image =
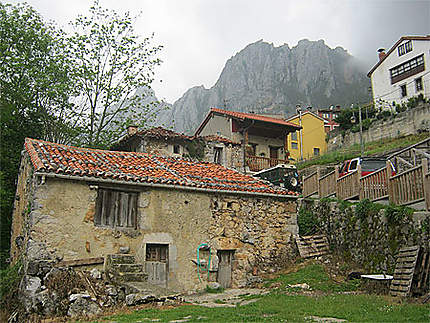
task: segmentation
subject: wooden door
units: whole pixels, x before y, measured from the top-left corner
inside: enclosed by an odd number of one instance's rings
[[[148,283],[162,287],[167,287],[168,267],[168,245],[160,244],[146,244],[146,252],[145,271],[148,275]]]
[[[278,163],[278,149],[280,148],[274,147],[269,147],[270,149],[270,167],[273,167],[277,165]]]
[[[232,264],[234,251],[232,250],[219,250],[218,253],[219,263],[217,280],[220,285],[224,288],[228,288],[231,287],[232,275]]]

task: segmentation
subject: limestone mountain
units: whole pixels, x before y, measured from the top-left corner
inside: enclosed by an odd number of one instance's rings
[[[159,113],[156,124],[170,125],[173,119],[175,131],[192,133],[203,119],[211,107],[215,106],[237,111],[273,114],[283,113],[290,116],[295,110],[296,103],[305,107],[310,106],[316,108],[339,104],[343,106],[348,106],[352,103],[366,103],[370,101],[370,95],[368,91],[370,83],[365,74],[365,69],[361,67],[357,60],[341,47],[331,48],[326,45],[323,40],[311,41],[305,39],[300,41],[297,45],[291,48],[287,44],[277,47],[261,40],[247,46],[227,61],[216,84],[209,89],[199,86],[194,87],[185,92],[183,96],[174,103],[170,110]]]

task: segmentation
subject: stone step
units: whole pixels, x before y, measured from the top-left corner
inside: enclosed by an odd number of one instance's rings
[[[134,255],[122,254],[110,254],[112,255],[107,255],[107,263],[109,267],[109,265],[126,264],[134,264],[135,262],[135,257]]]
[[[119,273],[142,273],[143,271],[143,265],[141,264],[115,264],[110,268],[115,271]]]
[[[146,273],[140,272],[142,273],[116,273],[116,275],[115,275],[117,279],[123,282],[128,282],[132,281],[141,282],[146,282],[147,280],[148,275]]]

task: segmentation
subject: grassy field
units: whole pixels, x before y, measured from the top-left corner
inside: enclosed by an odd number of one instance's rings
[[[229,308],[220,307],[216,308],[209,308],[192,305],[185,305],[164,309],[153,307],[122,314],[118,314],[102,318],[98,322],[144,322],[149,321],[166,322],[180,320],[191,322],[259,322],[263,321],[276,322],[286,321],[291,322],[312,322],[318,318],[333,318],[342,319],[352,322],[430,322],[430,305],[424,305],[416,303],[402,303],[395,299],[385,296],[369,295],[357,292],[358,285],[356,281],[348,282],[335,282],[329,278],[321,264],[311,264],[293,273],[283,274],[265,283],[271,292],[263,296],[259,296],[256,302],[246,305]],[[289,286],[298,283],[306,283],[310,286],[310,290],[303,291]]]
[[[366,143],[364,151],[366,156],[385,155],[394,150],[410,146],[423,140],[429,137],[429,132],[416,135],[412,135],[400,138],[391,139],[387,139]],[[324,165],[343,162],[342,161],[360,156],[360,145],[356,144],[348,148],[327,153],[316,158],[297,164],[298,169],[302,169],[314,165]]]

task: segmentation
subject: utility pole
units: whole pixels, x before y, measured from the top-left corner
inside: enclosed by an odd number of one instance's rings
[[[300,151],[301,161],[303,161],[303,134],[302,130],[303,130],[301,127],[300,132]],[[296,111],[299,115],[299,126],[302,127],[302,121],[301,108],[300,104],[297,104],[296,107]]]
[[[360,136],[360,145],[361,157],[363,157],[364,153],[364,146],[362,130],[362,118],[361,109],[361,105],[359,105],[359,120]]]

